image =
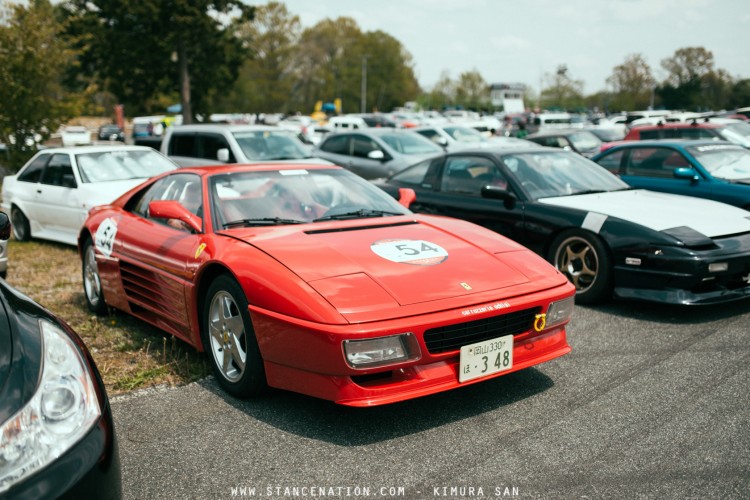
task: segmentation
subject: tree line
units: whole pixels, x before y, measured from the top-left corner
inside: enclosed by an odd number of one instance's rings
[[[412,56],[397,39],[383,31],[364,32],[352,18],[326,19],[307,29],[280,1],[252,7],[239,0],[67,0],[53,4],[48,0],[31,0],[23,3],[4,2],[0,7],[0,143],[6,144],[16,165],[36,150],[35,140],[44,139],[71,118],[79,115],[110,116],[115,104],[123,104],[127,116],[162,114],[168,106],[180,102],[184,124],[211,113],[249,112],[310,114],[318,102],[340,99],[344,112],[388,110],[414,100],[429,110],[451,107],[493,111],[489,98],[489,86],[478,70],[463,72],[454,80],[447,70],[430,90],[421,89],[416,79]],[[700,47],[679,48],[672,57],[660,62],[668,77],[658,83],[642,55],[634,54],[613,68],[607,90],[584,96],[583,82],[574,78],[563,63],[546,76],[540,94],[527,93],[526,102],[544,108],[623,110],[662,106],[672,109],[729,108],[750,103],[750,80],[735,79],[725,71],[715,68],[712,52]]]

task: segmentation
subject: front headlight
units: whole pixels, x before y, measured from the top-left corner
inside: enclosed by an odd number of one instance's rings
[[[65,332],[58,326],[45,320],[40,320],[43,355],[40,382],[34,395],[27,405],[0,427],[0,493],[9,489],[12,485],[25,479],[53,461],[79,441],[91,428],[102,413],[94,386],[81,353]]]
[[[554,302],[550,304],[546,317],[546,328],[550,328],[570,320],[574,309],[574,296],[569,297],[569,298]]]
[[[414,336],[411,332],[397,335],[358,340],[347,340],[343,342],[344,351],[348,364],[354,368],[367,368],[393,364],[419,357],[419,349]]]

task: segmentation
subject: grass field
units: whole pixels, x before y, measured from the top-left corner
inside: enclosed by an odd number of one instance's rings
[[[21,242],[10,240],[8,249],[9,261],[7,282],[42,305],[68,323],[83,339],[88,346],[101,373],[110,395],[124,393],[138,388],[156,385],[182,385],[202,378],[210,374],[210,366],[204,354],[198,352],[192,347],[143,322],[123,313],[113,313],[99,317],[88,311],[84,297],[81,273],[81,262],[75,247],[42,241]]]

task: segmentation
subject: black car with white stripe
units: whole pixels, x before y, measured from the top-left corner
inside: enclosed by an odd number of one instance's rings
[[[633,189],[605,169],[573,152],[550,148],[528,149],[502,149],[482,148],[449,153],[417,164],[378,184],[395,197],[400,188],[412,188],[417,196],[410,210],[465,219],[496,231],[526,246],[546,258],[576,286],[578,303],[596,303],[613,297],[677,304],[706,304],[724,302],[750,297],[750,212],[722,203],[697,198]]]

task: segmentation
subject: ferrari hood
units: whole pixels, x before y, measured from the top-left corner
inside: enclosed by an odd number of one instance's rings
[[[538,279],[539,269],[529,269],[517,264],[517,256],[529,251],[510,241],[493,237],[489,246],[480,232],[472,239],[472,225],[463,237],[420,220],[398,218],[399,222],[385,223],[381,220],[376,224],[370,219],[360,220],[358,225],[330,226],[312,229],[291,229],[286,232],[273,231],[264,237],[257,234],[239,233],[240,237],[277,259],[338,307],[341,303],[350,301],[353,296],[367,297],[374,302],[394,301],[401,306],[468,295],[496,289],[511,288]],[[503,252],[515,256],[503,259]]]
[[[644,226],[657,231],[663,231],[675,228],[686,227],[711,238],[734,234],[750,232],[750,212],[733,206],[705,199],[641,190],[621,191],[540,199],[540,203],[577,209],[591,213],[615,217]]]

